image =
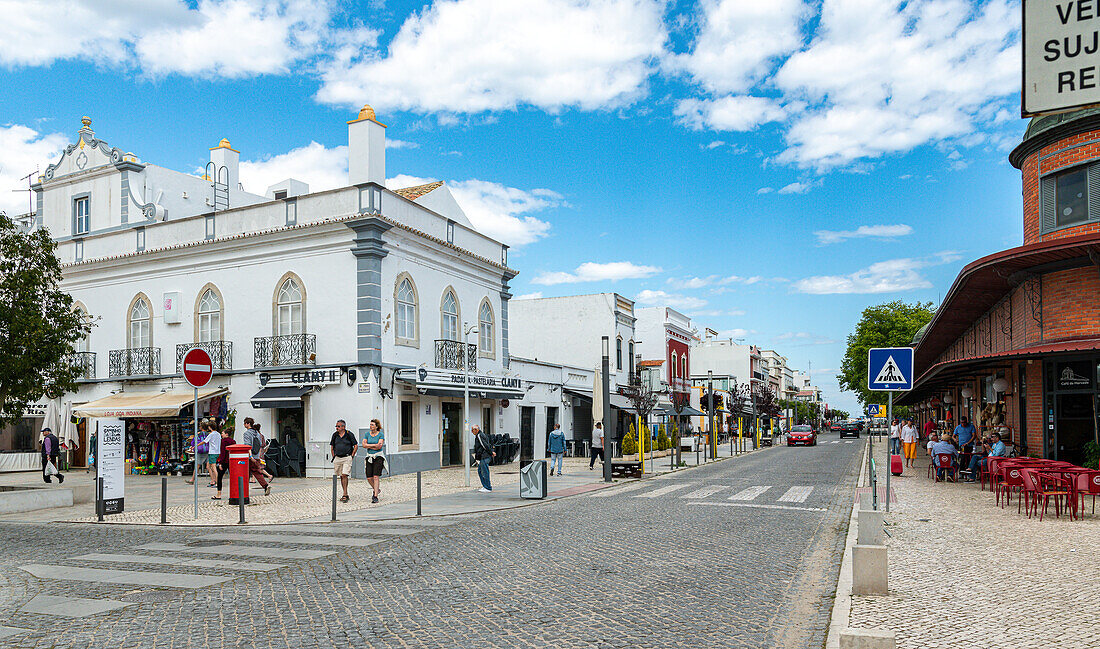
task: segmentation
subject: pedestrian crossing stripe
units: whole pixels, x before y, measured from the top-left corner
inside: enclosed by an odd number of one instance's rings
[[[680,483],[678,484],[674,484],[659,488],[655,490],[636,496],[642,498],[656,498],[667,494],[693,485],[693,483]]]
[[[759,496],[771,489],[771,486],[762,486],[758,485],[749,487],[729,497],[729,500],[734,501],[750,501],[754,500]]]
[[[710,486],[706,486],[686,494],[679,496],[683,499],[698,499],[705,498],[728,488],[728,487],[721,485],[714,485]]]
[[[830,442],[833,444],[839,444],[840,442],[839,440],[835,440]]]
[[[812,492],[814,488],[811,486],[793,486],[777,499],[778,502],[792,502],[801,503],[805,502]]]

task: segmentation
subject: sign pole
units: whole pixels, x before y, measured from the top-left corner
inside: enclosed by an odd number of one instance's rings
[[[890,498],[891,478],[892,470],[888,470],[886,476],[885,510],[888,514],[890,510]],[[888,425],[892,425],[893,420],[892,415],[893,392],[888,392],[888,414],[887,419]],[[887,461],[885,465],[888,469],[891,469],[891,455],[892,451],[889,443],[885,445],[887,452]]]
[[[193,477],[194,495],[194,519],[197,520],[198,516],[198,472],[199,460],[197,451],[199,430],[198,425],[198,388],[194,387],[193,418],[194,427],[193,444],[194,473]]]

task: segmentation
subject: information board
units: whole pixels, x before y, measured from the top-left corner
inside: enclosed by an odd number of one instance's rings
[[[1021,101],[1021,111],[1023,118],[1058,112],[1100,103],[1100,3],[1089,0],[1023,0],[1023,71]]]
[[[98,430],[97,436],[98,454],[96,464],[98,478],[103,478],[103,514],[116,514],[124,511],[125,465],[125,423],[119,419],[96,419]]]

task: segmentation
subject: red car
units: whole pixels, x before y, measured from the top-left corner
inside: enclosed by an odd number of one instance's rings
[[[817,434],[811,426],[807,425],[797,425],[792,427],[787,436],[787,445],[792,446],[799,445],[816,446],[817,442]]]

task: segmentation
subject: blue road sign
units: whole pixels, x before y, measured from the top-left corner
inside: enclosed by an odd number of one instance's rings
[[[867,415],[873,417],[885,416],[881,405],[877,404],[870,404],[866,406],[867,411]]]
[[[875,348],[869,350],[868,359],[868,389],[874,391],[905,391],[913,388],[913,348],[907,347],[899,348]]]

